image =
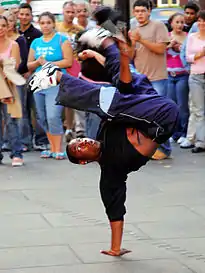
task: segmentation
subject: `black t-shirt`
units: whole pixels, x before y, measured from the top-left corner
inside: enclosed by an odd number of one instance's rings
[[[42,32],[36,28],[31,24],[29,28],[25,31],[24,32],[19,29],[19,33],[23,35],[25,38],[27,42],[28,50],[30,49],[31,44],[33,41],[34,40],[37,38],[41,37],[42,36]]]
[[[194,23],[190,25],[184,25],[183,31],[187,32],[188,33],[192,27]]]
[[[128,140],[126,131],[127,125],[119,123],[111,122],[106,122],[101,128],[98,136],[98,140],[102,142],[102,153],[100,163],[101,167],[106,166],[110,166],[110,168],[114,167],[129,173],[133,171],[137,171],[137,170],[148,162],[149,158],[144,156],[140,154]]]

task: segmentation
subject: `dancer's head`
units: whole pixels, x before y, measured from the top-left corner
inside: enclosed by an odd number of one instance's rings
[[[66,148],[68,158],[72,163],[79,164],[86,164],[90,162],[97,161],[99,160],[101,153],[101,143],[95,140],[88,138],[76,138],[78,139],[73,139],[67,146],[67,150]]]

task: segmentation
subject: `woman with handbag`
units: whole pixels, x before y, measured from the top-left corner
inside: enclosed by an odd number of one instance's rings
[[[28,69],[32,72],[36,71],[37,72],[41,70],[42,66],[47,62],[51,62],[59,67],[63,73],[66,73],[66,68],[71,67],[73,62],[73,53],[72,48],[66,36],[60,34],[55,31],[55,17],[52,13],[48,12],[43,12],[39,17],[39,22],[43,36],[34,40],[31,45],[28,60]],[[65,159],[66,155],[62,151],[62,141],[64,132],[63,127],[62,119],[61,119],[63,107],[56,104],[55,100],[58,93],[59,86],[54,86],[42,91],[34,92],[34,96],[39,123],[46,133],[50,143],[51,148],[50,151],[43,151],[41,154],[41,158],[54,158],[58,160]]]
[[[14,41],[10,40],[7,36],[8,25],[8,21],[6,17],[0,15],[0,59],[1,63],[0,76],[1,91],[0,92],[0,163],[3,158],[3,156],[1,151],[3,143],[3,123],[7,126],[8,130],[8,139],[10,143],[11,151],[12,166],[14,167],[23,165],[23,158],[21,150],[21,144],[19,132],[18,121],[22,116],[22,111],[17,91],[15,85],[10,81],[8,79],[5,72],[5,66],[12,68],[15,62],[15,68],[18,69],[20,61],[20,55],[19,48],[18,44]],[[3,121],[3,116],[4,108],[6,108],[6,115]]]

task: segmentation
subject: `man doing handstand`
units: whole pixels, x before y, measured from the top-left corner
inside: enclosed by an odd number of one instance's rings
[[[89,42],[90,36],[93,44],[94,37],[101,45],[104,49],[104,54],[106,58],[105,67],[112,79],[112,87],[101,86],[78,79],[68,75],[64,75],[51,67],[46,70],[47,75],[50,76],[49,83],[54,84],[56,78],[60,85],[59,94],[57,98],[57,103],[80,110],[93,112],[102,118],[102,123],[100,127],[96,141],[91,139],[75,139],[70,142],[67,147],[67,154],[71,162],[78,164],[85,164],[94,161],[98,161],[101,169],[100,188],[101,197],[111,226],[112,237],[110,250],[102,251],[103,254],[114,256],[121,256],[131,251],[121,248],[124,222],[126,194],[126,182],[128,174],[139,169],[146,164],[154,153],[158,145],[168,139],[173,134],[178,118],[178,109],[175,103],[164,97],[159,97],[145,76],[135,74],[131,74],[129,66],[130,60],[129,55],[130,47],[124,42],[118,41],[119,51],[115,43],[112,39],[106,37],[104,30],[91,30],[88,36],[84,36],[82,40]],[[33,84],[31,88],[35,88],[37,93],[37,84]]]

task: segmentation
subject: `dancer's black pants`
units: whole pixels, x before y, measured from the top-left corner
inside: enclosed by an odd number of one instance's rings
[[[98,137],[98,140],[102,141],[103,144],[102,155],[100,162],[101,169],[100,188],[101,197],[109,220],[112,221],[122,221],[126,212],[125,206],[126,194],[126,182],[128,174],[133,171],[137,171],[140,167],[146,164],[149,158],[142,156],[132,145],[127,138],[126,130],[126,126],[121,124],[116,124],[112,122],[107,122],[102,127]]]

